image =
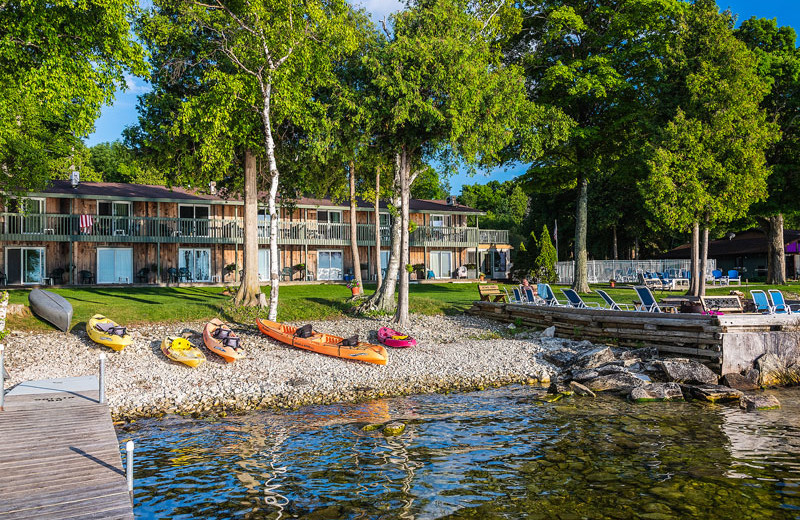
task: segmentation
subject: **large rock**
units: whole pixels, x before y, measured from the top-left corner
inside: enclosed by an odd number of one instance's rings
[[[604,375],[612,373],[629,372],[623,366],[615,364],[606,364],[595,369],[599,375]]]
[[[724,375],[720,380],[720,384],[739,390],[745,391],[756,390],[760,388],[757,379],[752,379],[746,375],[735,373],[729,373]]]
[[[571,395],[573,392],[569,385],[559,382],[554,382],[550,384],[548,389],[548,393],[553,394],[558,394]]]
[[[595,393],[585,386],[575,381],[570,382],[570,387],[576,395],[588,397],[596,397]]]
[[[555,337],[555,333],[556,329],[554,325],[543,330],[541,334],[542,337],[547,337],[551,338]]]
[[[649,384],[640,378],[628,372],[618,372],[599,376],[599,377],[583,382],[584,386],[594,391],[615,391],[629,393],[633,388]]]
[[[657,348],[653,347],[646,347],[632,350],[627,350],[623,352],[620,357],[624,360],[633,359],[639,359],[643,360],[656,358],[658,356],[658,352]]]
[[[571,378],[574,380],[581,382],[588,380],[593,379],[601,375],[597,370],[591,369],[584,369],[582,370],[574,370],[570,372]]]
[[[635,402],[664,401],[683,400],[683,394],[679,384],[671,382],[669,383],[656,383],[644,386],[633,388],[628,398]]]
[[[614,354],[610,347],[597,347],[581,354],[574,360],[575,367],[591,369],[589,368],[595,368],[613,361],[616,359]]]
[[[390,422],[383,427],[382,433],[387,436],[394,436],[402,434],[405,430],[406,426],[403,422]]]
[[[718,377],[714,372],[704,365],[696,361],[688,359],[676,358],[657,361],[656,364],[661,370],[668,381],[682,383],[691,385],[704,384],[709,384],[716,385],[718,381]]]
[[[800,383],[800,367],[792,362],[788,363],[770,352],[759,357],[756,361],[756,367],[760,373],[759,382],[760,386],[764,387],[775,386],[785,386],[794,385]]]
[[[738,400],[743,396],[743,392],[729,387],[713,384],[707,384],[703,385],[680,385],[684,396],[689,396],[694,399],[703,400],[711,402]]]
[[[772,395],[755,395],[749,394],[741,396],[739,403],[740,407],[748,412],[762,410],[778,409],[781,407],[780,403],[776,397]]]
[[[542,354],[542,358],[548,362],[556,366],[561,367],[572,365],[578,355],[575,350],[564,348],[555,350],[547,351]]]

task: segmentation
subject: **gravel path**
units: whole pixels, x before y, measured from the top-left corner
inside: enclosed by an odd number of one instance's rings
[[[99,352],[107,352],[107,398],[115,418],[131,418],[171,413],[199,413],[349,401],[387,396],[472,389],[520,382],[532,384],[548,382],[554,369],[538,358],[549,341],[535,333],[524,332],[508,338],[508,325],[470,316],[445,317],[413,315],[409,333],[417,338],[418,346],[410,349],[389,349],[389,360],[386,366],[347,361],[290,347],[270,339],[252,328],[237,329],[247,352],[247,358],[231,364],[206,351],[209,360],[195,370],[167,360],[159,349],[164,337],[189,331],[202,332],[203,323],[158,324],[130,328],[134,342],[122,352],[116,353],[89,340],[84,330],[67,333],[13,333],[8,339],[6,366],[11,375],[8,386],[27,380],[96,374]],[[384,325],[391,326],[389,319],[349,318],[335,321],[313,322],[314,329],[342,336],[359,335],[374,342],[376,329]],[[190,338],[196,345],[203,344],[200,336]]]

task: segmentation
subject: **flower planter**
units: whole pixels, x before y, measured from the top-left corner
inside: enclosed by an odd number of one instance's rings
[[[360,294],[360,288],[358,287],[352,287],[351,290],[353,296],[356,296]]]

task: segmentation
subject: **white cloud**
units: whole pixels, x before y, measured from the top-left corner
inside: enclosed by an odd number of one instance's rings
[[[146,81],[136,82],[140,79],[128,73],[124,75],[127,91],[126,89],[126,93],[138,95],[151,91],[151,87]]]
[[[385,17],[388,18],[388,15],[403,8],[403,3],[398,0],[354,0],[354,4],[360,7],[364,7],[372,16],[373,21],[378,22]]]

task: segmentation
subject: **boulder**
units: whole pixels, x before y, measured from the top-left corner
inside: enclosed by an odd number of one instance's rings
[[[743,396],[743,392],[726,386],[711,384],[706,384],[702,385],[680,385],[684,396],[689,396],[694,399],[703,400],[711,402],[738,400]]]
[[[661,370],[668,381],[673,382],[683,383],[691,385],[703,385],[707,384],[716,385],[718,381],[717,375],[710,369],[704,365],[694,360],[679,358],[657,361],[656,364]]]
[[[548,388],[548,393],[553,394],[560,394],[571,395],[573,392],[571,388],[567,385],[563,383],[557,382],[552,382]]]
[[[570,387],[576,395],[588,397],[596,397],[595,393],[585,386],[575,381],[570,382]]]
[[[562,348],[562,349],[548,351],[544,352],[542,356],[544,360],[558,367],[564,367],[572,364],[577,356],[577,352],[571,349],[566,349]]]
[[[597,370],[591,369],[586,369],[582,370],[575,370],[571,371],[571,379],[581,382],[591,379],[593,379],[601,375]]]
[[[740,408],[744,409],[749,412],[752,411],[778,409],[781,407],[780,403],[776,397],[772,395],[758,395],[746,394],[741,397],[739,402]]]
[[[589,389],[595,391],[607,391],[630,392],[633,388],[649,384],[635,375],[628,372],[617,372],[596,377],[582,383]]]
[[[778,386],[788,386],[800,383],[800,367],[792,362],[788,363],[770,352],[759,357],[756,361],[756,367],[760,374],[759,379],[759,383],[761,387]]]
[[[613,364],[606,364],[595,369],[599,375],[604,375],[612,373],[629,372],[624,367],[619,365]]]
[[[405,423],[399,422],[390,422],[383,427],[382,433],[387,436],[394,436],[402,434],[406,427]]]
[[[549,338],[555,337],[555,333],[556,329],[555,326],[551,326],[542,331],[541,336],[544,337],[551,337]]]
[[[745,391],[756,390],[760,388],[757,379],[751,379],[745,375],[737,373],[729,373],[724,375],[720,380],[720,384],[739,390]]]
[[[683,394],[679,384],[672,382],[668,383],[658,383],[637,387],[632,389],[630,394],[629,399],[635,402],[666,401],[679,400],[683,400]]]
[[[582,353],[575,359],[574,363],[576,367],[592,369],[613,361],[616,359],[614,354],[610,347],[598,347]]]
[[[7,315],[11,316],[15,316],[26,317],[31,315],[31,311],[29,307],[23,304],[7,304]]]

